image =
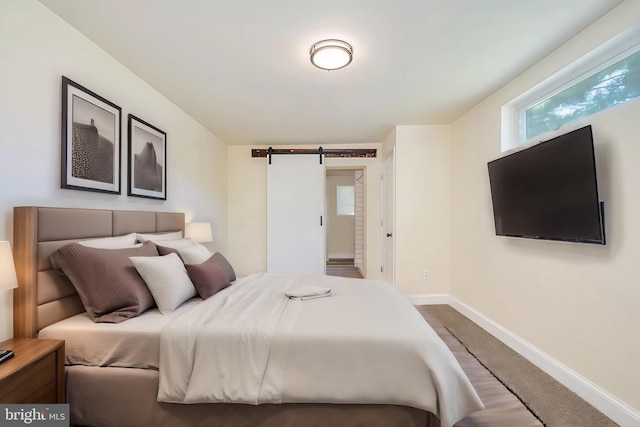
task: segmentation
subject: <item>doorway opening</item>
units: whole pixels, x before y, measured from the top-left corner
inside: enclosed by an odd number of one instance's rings
[[[356,169],[326,169],[326,217],[327,221],[326,236],[326,274],[335,276],[363,278],[364,266],[365,232],[364,169],[360,168]]]

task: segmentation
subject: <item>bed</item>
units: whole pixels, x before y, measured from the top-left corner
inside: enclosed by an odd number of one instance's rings
[[[72,424],[91,426],[129,425],[202,426],[429,426],[452,425],[467,413],[481,409],[482,403],[443,342],[418,357],[432,360],[433,364],[419,368],[434,384],[426,386],[410,376],[403,379],[387,368],[397,365],[422,363],[415,356],[394,352],[402,347],[413,347],[411,334],[400,337],[399,345],[380,351],[374,345],[363,359],[361,347],[348,346],[353,337],[344,331],[367,335],[373,329],[396,335],[403,322],[414,322],[417,329],[430,337],[435,334],[425,322],[415,323],[412,316],[419,316],[399,294],[390,293],[378,282],[359,281],[359,286],[370,285],[366,304],[358,303],[363,293],[353,282],[318,276],[297,276],[277,277],[264,273],[237,279],[232,285],[207,299],[191,298],[170,313],[161,313],[156,306],[122,323],[93,323],[75,289],[66,277],[53,269],[49,256],[63,246],[81,240],[138,233],[158,234],[184,231],[183,213],[36,207],[15,207],[14,212],[14,254],[19,285],[14,294],[14,336],[19,337],[40,337],[66,339],[66,392]],[[199,372],[190,378],[205,378],[200,372],[208,372],[220,387],[221,396],[207,396],[207,391],[192,387],[197,393],[181,393],[180,379],[174,371],[192,371]],[[238,380],[228,378],[227,372],[251,371],[256,357],[264,361],[260,387],[249,394],[236,395]],[[282,298],[282,293],[294,283],[329,286],[335,294],[330,297],[307,300]],[[246,348],[242,343],[247,341],[228,331],[246,317],[246,321],[259,323],[258,338],[273,337],[269,345]],[[359,311],[379,314],[381,321],[376,327],[368,322],[358,322]],[[348,360],[365,360],[373,367],[385,367],[376,372],[360,370],[363,364],[348,365]],[[214,342],[196,343],[190,341],[194,333],[214,336]],[[207,333],[201,333],[201,318],[216,318]],[[404,313],[386,319],[383,313],[394,305]],[[208,351],[216,351],[216,364],[202,363]],[[275,295],[256,292],[256,286],[279,289]],[[182,323],[195,325],[196,330],[186,331],[177,327],[188,316],[192,317]],[[164,335],[173,335],[177,340],[172,351]],[[176,362],[181,359],[201,361],[186,367]],[[225,353],[219,349],[236,348],[224,365]],[[424,387],[424,393],[407,393],[413,387]],[[336,381],[334,377],[343,378],[343,386],[331,388]],[[255,309],[241,310],[248,298]],[[360,308],[349,314],[348,306]],[[317,322],[318,316],[324,316],[325,322]],[[222,327],[225,316],[229,326]],[[341,329],[340,324],[353,324]]]

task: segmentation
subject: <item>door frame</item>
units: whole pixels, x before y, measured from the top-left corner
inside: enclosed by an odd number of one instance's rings
[[[356,199],[356,210],[354,220],[353,241],[354,239],[354,266],[358,268],[363,277],[366,277],[367,252],[366,247],[366,240],[367,228],[366,224],[367,218],[366,191],[367,184],[366,177],[366,166],[332,166],[326,168],[325,173],[328,178],[330,171],[342,170],[352,172],[354,176],[354,187],[358,187],[355,178],[355,173],[359,170],[362,174],[362,187],[364,202],[362,208],[362,226],[363,230],[362,257],[362,263],[359,267],[357,261],[358,259],[357,254],[358,246],[356,242],[358,221],[357,220],[358,211]],[[326,237],[326,245],[327,261],[329,258],[329,236],[332,225],[329,211],[325,211],[326,225],[325,233]],[[325,189],[325,208],[327,209],[330,204],[328,200],[328,186]]]
[[[395,206],[396,205],[395,194],[396,190],[395,185],[395,146],[392,149],[383,160],[382,164],[381,179],[381,225],[380,229],[381,237],[381,266],[382,280],[396,286],[396,253]],[[388,251],[390,251],[390,261],[388,267],[386,264]],[[387,176],[384,175],[388,167],[389,169]],[[391,237],[387,237],[387,233],[391,233]],[[387,219],[387,213],[391,215]]]

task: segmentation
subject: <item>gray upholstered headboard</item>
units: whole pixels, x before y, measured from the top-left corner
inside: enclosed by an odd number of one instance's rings
[[[39,207],[14,207],[14,231],[13,250],[19,287],[14,290],[14,337],[35,337],[40,329],[85,310],[74,288],[66,277],[53,270],[48,256],[64,244],[84,239],[124,235],[132,232],[145,233],[184,231],[185,213],[109,210]]]

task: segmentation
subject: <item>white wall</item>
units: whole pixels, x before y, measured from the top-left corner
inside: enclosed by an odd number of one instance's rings
[[[396,189],[395,232],[394,236],[396,243],[396,286],[402,292],[408,294],[449,294],[449,280],[450,267],[449,263],[450,179],[450,127],[446,125],[439,126],[397,126],[395,130],[395,185]],[[423,279],[423,269],[429,269],[429,279]]]
[[[602,246],[498,237],[494,235],[491,203],[486,162],[500,156],[500,132],[501,106],[626,28],[640,23],[640,1],[626,1],[532,68],[467,113],[452,125],[451,186],[451,293],[458,300],[527,341],[598,387],[640,412],[640,370],[637,365],[640,355],[638,336],[640,289],[639,239],[640,235],[640,149],[640,100],[633,101],[595,116],[590,122],[593,127],[601,199],[605,202],[607,245]]]
[[[251,158],[251,148],[268,148],[259,146],[228,146],[228,248],[227,252],[229,260],[236,270],[239,276],[266,270],[266,174],[267,160],[263,158]],[[365,266],[365,274],[367,278],[380,278],[380,220],[381,212],[380,198],[381,190],[380,181],[381,165],[380,158],[326,158],[325,162],[326,168],[361,168],[365,170],[366,204],[365,227],[366,231]],[[362,146],[332,145],[332,148],[363,148]],[[366,148],[380,148],[380,144],[369,144]],[[297,148],[292,146],[273,146],[273,148]]]
[[[12,206],[31,205],[187,212],[188,220],[211,221],[213,228],[215,249],[226,250],[226,196],[227,186],[226,145],[143,81],[36,0],[3,0],[0,5],[0,183],[0,240],[12,240]],[[109,100],[122,108],[122,196],[60,189],[60,147],[61,79],[62,74]],[[167,132],[167,202],[126,196],[127,188],[126,172],[127,116],[129,112]],[[0,291],[0,341],[12,336],[12,294]]]

